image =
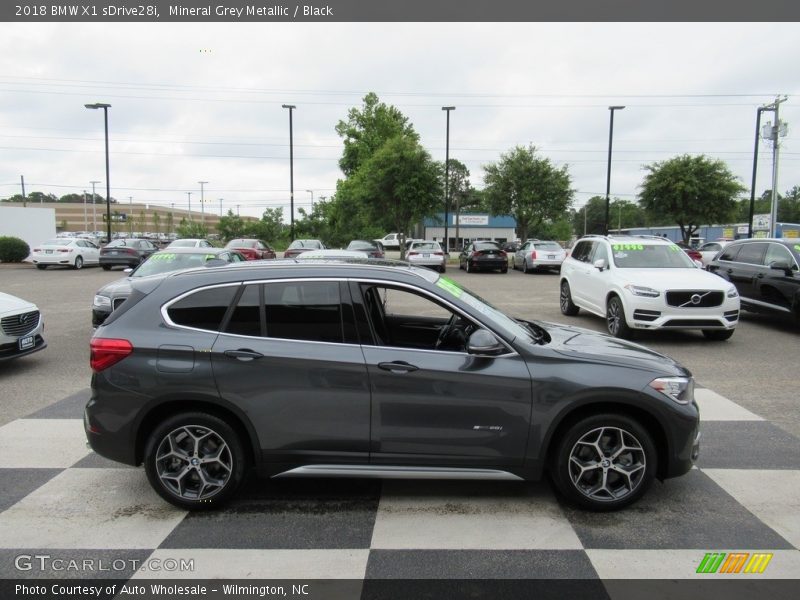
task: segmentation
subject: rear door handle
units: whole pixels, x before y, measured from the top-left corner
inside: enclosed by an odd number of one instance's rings
[[[418,367],[403,361],[396,361],[392,362],[384,362],[378,363],[378,367],[383,370],[389,371],[395,373],[403,373],[412,372],[418,370]]]
[[[229,357],[234,358],[238,360],[246,362],[261,358],[265,355],[248,349],[239,349],[237,350],[228,350],[224,351],[224,354]]]

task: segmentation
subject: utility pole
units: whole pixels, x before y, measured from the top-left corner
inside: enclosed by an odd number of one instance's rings
[[[92,193],[93,215],[93,231],[97,231],[96,212],[96,196],[95,185],[101,182],[99,181],[89,181],[92,185]]]
[[[449,142],[450,120],[450,112],[457,108],[454,106],[446,106],[441,109],[446,112],[446,150],[445,173],[445,196],[444,227],[444,247],[445,261],[449,255],[449,235],[448,231],[449,207]]]
[[[24,179],[24,175],[20,176],[21,183],[23,202],[23,207],[27,207],[25,206],[27,205],[26,198]],[[42,200],[40,197],[40,202],[41,204]]]
[[[132,196],[129,196],[129,213],[128,218],[129,230],[129,234],[132,238],[132,232],[133,222],[132,218],[131,218],[133,214],[132,211]]]
[[[209,182],[205,181],[198,181],[201,187],[201,224],[204,224],[204,185]]]
[[[192,217],[191,208],[191,196],[192,192],[191,191],[187,192],[186,191],[188,198],[188,205],[189,217],[190,221],[193,221]]]
[[[771,128],[769,136],[764,136],[772,140],[773,148],[773,162],[771,200],[770,237],[777,237],[778,187],[779,151],[779,138],[786,135],[786,128],[782,128],[782,124],[779,117],[779,110],[780,104],[786,101],[788,97],[784,96],[782,98],[777,96],[773,103],[764,109],[771,110],[775,113],[775,121]]]
[[[88,230],[87,205],[86,207],[87,199],[87,191],[83,189],[83,198],[84,220],[84,231]]]

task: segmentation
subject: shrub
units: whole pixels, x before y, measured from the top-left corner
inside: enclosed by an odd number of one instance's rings
[[[4,236],[0,236],[0,262],[8,262],[15,263],[22,262],[30,253],[30,249],[28,245],[24,240],[14,237]]]

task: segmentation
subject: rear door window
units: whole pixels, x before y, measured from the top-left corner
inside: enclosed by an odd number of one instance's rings
[[[762,265],[767,245],[766,243],[753,243],[751,244],[743,244],[739,253],[736,259],[736,262],[756,265]]]
[[[301,281],[268,283],[264,285],[264,298],[266,317],[266,337],[324,342],[343,343],[342,313],[339,284],[334,281]]]

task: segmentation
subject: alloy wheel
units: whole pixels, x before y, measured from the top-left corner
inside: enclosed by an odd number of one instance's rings
[[[632,433],[619,427],[599,427],[588,432],[577,441],[570,452],[568,469],[571,482],[581,494],[594,501],[605,502],[620,500],[635,492],[643,480],[646,472],[646,457],[642,444]]]

